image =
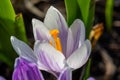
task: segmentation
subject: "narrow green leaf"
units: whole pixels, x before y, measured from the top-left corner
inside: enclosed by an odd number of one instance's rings
[[[88,39],[90,33],[93,22],[94,18],[95,2],[95,0],[77,0],[80,8],[81,16],[83,18],[81,18],[83,21],[85,25],[86,29],[86,35]]]
[[[80,18],[80,14],[81,16],[80,11],[77,1],[78,0],[65,0],[66,11],[67,15],[67,22],[69,26],[72,24],[75,19]]]
[[[10,41],[10,36],[13,35],[14,35],[14,28],[15,24],[14,26],[15,18],[15,13],[11,3],[10,0],[0,0],[0,37],[1,35],[0,42],[0,60],[4,62],[10,66],[10,67],[14,65],[11,63],[13,63],[16,56],[16,55],[12,48]]]
[[[89,13],[86,26],[87,26],[86,29],[87,27],[86,31],[86,35],[88,39],[93,25],[94,20],[95,8],[95,0],[91,0],[89,9]]]
[[[0,25],[0,37],[1,35],[0,42],[0,60],[9,65],[12,69],[13,66],[13,64],[15,57],[18,55],[13,51],[10,41],[10,34],[6,31],[7,30],[3,28],[5,27],[1,24]],[[12,67],[11,67],[11,66],[12,66]]]
[[[87,23],[87,21],[89,13],[90,1],[92,0],[77,0],[80,8],[80,13],[81,11],[82,18],[85,23]]]
[[[18,14],[15,19],[15,36],[17,36],[17,38],[18,38],[26,42],[27,42],[27,40],[25,28],[23,19],[22,14]]]
[[[19,17],[15,18],[16,16],[14,10],[10,1],[11,0],[0,0],[0,37],[1,35],[0,42],[0,60],[4,62],[10,66],[12,68],[13,68],[13,64],[15,59],[17,56],[17,55],[13,49],[10,41],[10,36],[15,36],[22,40],[27,41],[25,33],[24,25],[23,21],[22,16],[17,16]]]
[[[85,73],[82,80],[87,80],[90,75],[90,69],[91,63],[91,59],[89,59],[86,66]]]
[[[105,13],[106,25],[108,30],[111,30],[112,26],[112,21],[113,13],[113,9],[114,5],[113,7],[114,1],[115,0],[107,0],[106,4]]]

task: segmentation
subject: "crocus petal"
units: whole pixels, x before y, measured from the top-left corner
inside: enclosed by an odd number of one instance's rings
[[[44,80],[42,75],[38,68],[37,68],[36,64],[30,62],[24,59],[19,57],[20,58],[17,58],[15,62],[16,64],[16,65],[15,69],[13,73],[12,80]]]
[[[73,51],[77,49],[78,47],[79,45],[79,48],[82,44],[83,42],[84,44],[85,36],[85,27],[83,23],[80,19],[76,19],[73,23],[70,28],[71,28],[73,37],[74,39],[74,46]]]
[[[51,36],[49,33],[49,31],[42,22],[36,19],[32,19],[33,31],[35,40],[46,41],[44,40],[48,41]]]
[[[35,55],[34,55],[32,50],[28,45],[14,37],[15,36],[11,36],[11,42],[14,49],[17,53],[18,55],[32,62],[37,62],[37,59]]]
[[[58,79],[56,80],[72,80],[72,70],[69,68],[65,68],[61,73]]]
[[[69,29],[68,34],[67,45],[66,58],[68,58],[77,48],[81,46],[82,43],[84,43],[85,37],[85,30],[83,22],[79,19],[76,19],[73,23]]]
[[[49,68],[42,63],[38,61],[37,64],[39,69],[47,71],[49,71]],[[38,40],[36,40],[34,46],[34,53],[38,56],[38,51],[37,53],[38,50],[40,45],[40,41]],[[39,60],[39,56],[38,58],[37,56],[38,60]]]
[[[67,35],[68,29],[67,24],[63,16],[62,15],[57,9],[52,6],[48,9],[46,16],[44,20],[44,23],[49,30],[56,29],[60,30],[59,31],[59,36],[61,40],[62,48],[64,54],[66,51]]]
[[[0,80],[6,80],[4,77],[0,76]]]
[[[91,45],[89,40],[86,40],[84,44],[80,46],[82,47],[79,48],[75,51],[73,53],[67,60],[67,62],[68,66],[69,66],[74,69],[77,69],[84,65],[87,61],[91,51]]]
[[[73,50],[74,46],[74,41],[71,29],[70,28],[68,32],[67,45],[67,49],[65,54],[64,54],[67,59],[71,54]]]
[[[62,29],[66,31],[68,28],[67,29],[67,24],[64,18],[60,12],[55,8],[52,6],[48,9],[48,10],[45,17],[44,22],[44,23],[49,30],[56,29],[62,30],[59,28],[64,28]]]
[[[50,70],[47,71],[60,72],[64,67],[65,63],[64,62],[65,58],[63,54],[55,49],[55,48],[48,43],[39,43],[39,47],[35,47],[38,49],[35,49],[35,52],[38,58],[39,62],[45,66]]]

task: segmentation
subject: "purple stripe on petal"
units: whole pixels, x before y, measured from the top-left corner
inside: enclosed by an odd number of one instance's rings
[[[39,31],[36,29],[36,32],[37,40],[44,41],[50,42],[49,41],[49,40],[47,36],[47,35],[44,34],[43,36],[43,33]]]
[[[40,62],[41,62],[47,67],[48,67],[49,70],[57,72],[60,72],[61,69],[60,68],[56,62],[54,61],[52,60],[54,59],[49,59],[51,58],[47,55],[43,53],[45,52],[41,51],[40,55],[39,53],[39,58]]]
[[[42,36],[36,28],[36,34],[37,40],[38,40],[42,41],[42,39],[43,41]]]
[[[19,57],[19,58],[16,59],[16,64],[15,69],[13,73],[12,80],[44,80],[42,75],[38,68],[37,68],[36,64],[30,62],[24,59]]]
[[[82,45],[85,39],[85,28],[83,23],[80,19],[76,19],[71,26],[72,34],[72,35],[74,39],[74,47],[72,52],[73,52],[79,47]]]
[[[74,41],[71,29],[69,28],[67,41],[67,47],[66,54],[65,55],[66,59],[72,54],[74,46]]]
[[[68,32],[68,28],[66,28],[66,26],[64,22],[66,21],[63,21],[62,17],[64,16],[61,16],[58,12],[59,20],[57,22],[59,30],[60,30],[59,36],[61,40],[62,47],[63,53],[64,55],[66,53],[67,41]]]
[[[69,68],[65,68],[61,73],[58,79],[56,80],[72,80],[72,70]]]

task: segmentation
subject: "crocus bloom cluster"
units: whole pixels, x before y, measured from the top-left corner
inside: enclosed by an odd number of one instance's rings
[[[34,52],[28,45],[14,37],[13,35],[11,38],[11,40],[13,47],[18,54],[19,56],[20,57],[16,58],[15,63],[15,68],[13,74],[12,80],[44,80],[43,76],[38,68],[37,63],[37,59]],[[72,73],[70,68],[65,68],[60,74],[57,78],[57,80],[70,80],[72,79],[72,75],[71,75]],[[38,44],[35,44],[35,48],[39,47],[38,46]]]
[[[84,25],[82,21],[78,19],[76,19],[70,27],[69,29],[64,18],[58,10],[51,6],[48,10],[45,18],[44,23],[36,19],[34,19],[32,20],[33,26],[33,31],[35,40],[34,49],[32,50],[28,45],[23,42],[12,36],[11,38],[11,42],[13,46],[13,47],[18,54],[23,60],[19,59],[21,60],[16,61],[16,65],[18,65],[15,69],[13,76],[19,73],[22,76],[24,76],[20,71],[24,70],[24,67],[20,65],[24,65],[28,68],[28,72],[30,68],[30,75],[27,73],[25,73],[29,75],[24,75],[28,77],[29,76],[34,73],[35,74],[33,77],[36,75],[36,76],[41,78],[41,73],[36,69],[44,70],[51,73],[56,76],[58,80],[71,80],[71,71],[79,68],[84,65],[87,61],[91,51],[91,45],[89,41],[90,40],[85,40],[85,29]],[[31,66],[34,62],[35,66]],[[38,73],[40,75],[38,76],[37,75]],[[33,80],[37,80],[35,79],[30,79]],[[33,67],[34,69],[34,70],[32,69]],[[13,79],[15,80],[15,78]],[[19,80],[21,80],[20,78]]]

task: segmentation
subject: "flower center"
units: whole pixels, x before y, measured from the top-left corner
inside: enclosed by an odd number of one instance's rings
[[[53,40],[50,40],[50,44],[55,47],[58,51],[62,52],[62,48],[60,38],[58,37],[59,31],[60,30],[54,29],[49,31],[51,32],[50,33],[53,38]]]

